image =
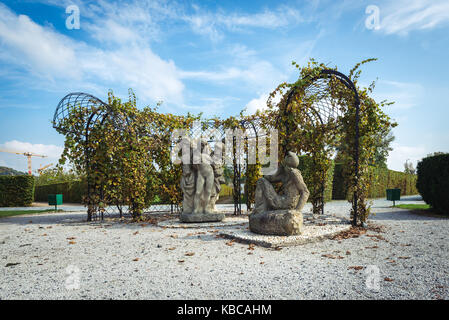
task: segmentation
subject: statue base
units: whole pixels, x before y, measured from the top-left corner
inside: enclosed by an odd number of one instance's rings
[[[281,236],[298,235],[302,234],[303,230],[303,217],[301,212],[296,210],[290,209],[286,210],[276,210],[250,214],[249,219],[249,230],[252,232],[265,235],[277,235]]]
[[[191,223],[212,222],[218,222],[222,221],[225,217],[224,213],[186,213],[182,212],[180,216],[180,221],[182,222]]]

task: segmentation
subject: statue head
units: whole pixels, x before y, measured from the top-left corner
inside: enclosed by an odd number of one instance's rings
[[[299,164],[299,160],[297,155],[294,153],[290,151],[288,151],[287,154],[284,159],[284,164],[288,167],[292,168],[296,168]]]

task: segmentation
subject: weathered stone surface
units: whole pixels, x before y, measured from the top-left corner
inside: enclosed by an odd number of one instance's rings
[[[183,222],[191,223],[206,222],[218,222],[223,220],[225,216],[224,213],[201,213],[197,214],[193,213],[186,213],[182,212],[180,216],[180,221]]]
[[[182,214],[180,218],[181,222],[213,222],[224,220],[224,215],[216,212],[216,208],[215,204],[219,197],[221,183],[224,183],[223,170],[221,165],[212,161],[213,153],[211,154],[206,140],[201,140],[201,163],[183,163],[183,173],[181,179],[180,185],[183,192],[183,207]],[[190,159],[193,159],[192,146],[193,141],[186,138],[182,141],[191,150]]]
[[[264,176],[257,181],[255,195],[255,206],[249,218],[249,230],[255,233],[267,235],[300,235],[303,230],[303,218],[301,211],[305,204],[309,195],[309,191],[303,180],[301,173],[297,168],[299,161],[297,155],[292,152],[288,152],[283,162],[274,175]],[[279,194],[271,183],[280,182],[282,183]]]
[[[278,210],[262,212],[263,213],[251,214],[249,217],[249,230],[255,233],[267,235],[279,235],[283,236],[296,235],[300,235],[303,231],[303,217],[300,211],[291,209],[289,210]]]

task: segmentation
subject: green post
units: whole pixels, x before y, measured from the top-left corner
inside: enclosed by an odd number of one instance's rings
[[[57,205],[62,205],[63,203],[63,195],[61,194],[49,194],[48,197],[48,204],[50,205],[54,205],[55,207],[55,211],[57,211]]]
[[[401,189],[396,188],[394,189],[386,189],[386,192],[387,200],[393,201],[393,207],[395,206],[395,202],[396,200],[400,200]]]

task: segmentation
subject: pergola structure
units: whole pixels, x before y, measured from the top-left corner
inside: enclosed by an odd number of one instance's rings
[[[59,133],[66,134],[72,129],[62,129],[61,123],[67,120],[73,108],[83,108],[86,112],[84,120],[85,126],[78,132],[71,132],[83,136],[87,176],[89,177],[90,170],[96,170],[90,165],[91,151],[89,145],[89,135],[94,126],[101,126],[107,121],[111,121],[118,128],[125,131],[128,124],[128,119],[123,119],[123,116],[114,113],[106,103],[92,95],[85,93],[78,92],[66,95],[59,103],[54,113],[53,126]],[[358,180],[359,150],[359,97],[354,83],[346,76],[338,71],[325,69],[319,76],[309,81],[307,87],[303,88],[306,95],[314,96],[314,102],[305,115],[314,121],[323,124],[331,119],[337,119],[342,115],[339,107],[331,96],[329,90],[330,81],[339,81],[353,94],[356,111],[355,154],[353,155],[355,164],[355,175]],[[247,161],[242,165],[240,161],[233,161],[233,188],[234,214],[242,214],[241,198],[242,194],[242,174],[248,167]],[[236,127],[248,132],[245,138],[258,139],[264,126],[260,118],[252,118],[251,120],[245,119],[240,121]],[[161,205],[153,205],[145,211],[164,211],[173,212],[178,210],[177,204],[163,204]],[[220,131],[223,138],[225,129],[221,124],[217,126],[216,121],[206,121],[202,122],[202,129],[213,128]],[[95,205],[92,201],[91,193],[93,189],[92,183],[88,177],[87,202],[89,208]],[[294,96],[300,88],[292,87],[288,93],[287,100],[287,106],[291,103]],[[353,207],[357,209],[357,194],[354,193]],[[191,131],[190,134],[194,137],[207,134]],[[357,220],[357,210],[355,210],[354,218],[354,224]],[[321,198],[324,204],[324,186]]]

